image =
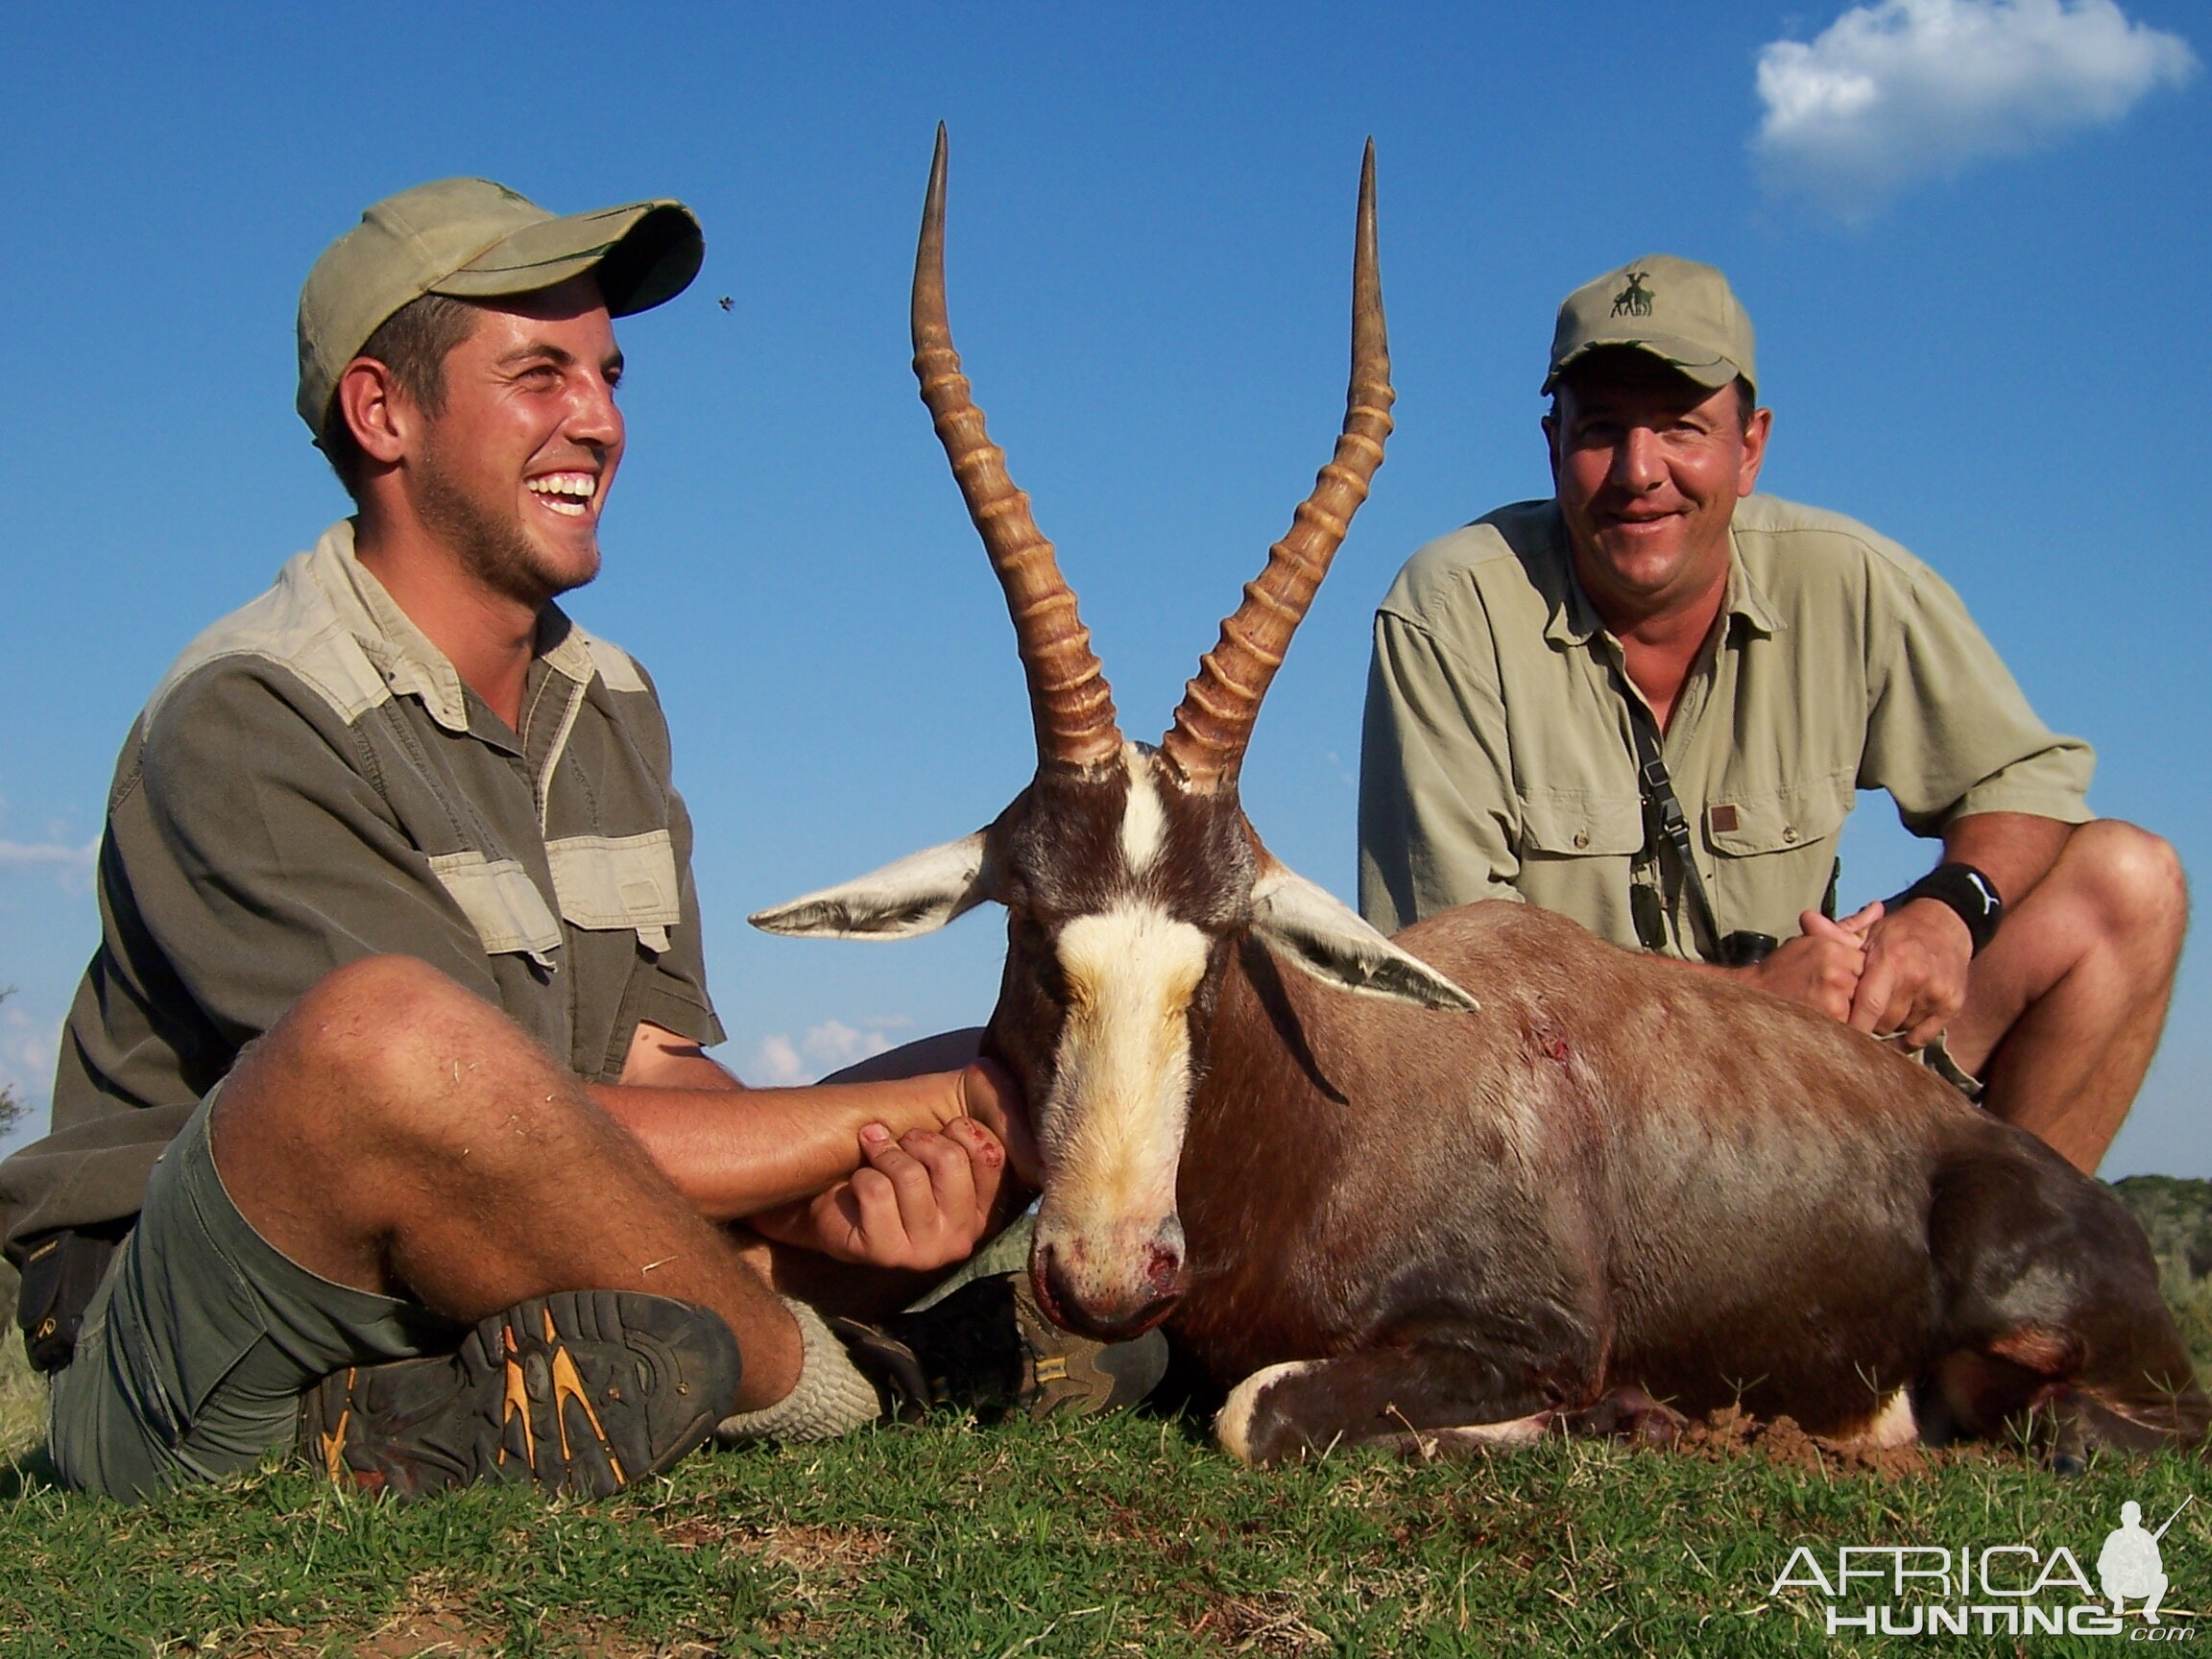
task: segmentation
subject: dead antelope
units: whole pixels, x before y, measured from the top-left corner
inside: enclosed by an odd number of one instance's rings
[[[987,899],[1007,906],[1010,946],[986,1044],[1026,1089],[1048,1169],[1030,1267],[1041,1304],[1071,1330],[1125,1337],[1163,1320],[1231,1392],[1218,1431],[1236,1455],[1268,1461],[1347,1442],[1468,1449],[1529,1438],[1554,1424],[1665,1438],[1682,1417],[1735,1402],[1832,1436],[1909,1437],[1915,1428],[1991,1434],[2045,1413],[2064,1458],[2091,1445],[2198,1445],[2208,1415],[2140,1233],[2113,1197],[2032,1138],[1972,1109],[1923,1070],[1811,1010],[1605,945],[1572,923],[1526,904],[1471,904],[1387,938],[1268,854],[1238,805],[1237,775],[1262,698],[1381,461],[1393,399],[1377,264],[1371,147],[1359,188],[1349,407],[1334,457],[1201,665],[1158,749],[1126,741],[1070,590],[973,401],[948,329],[943,279],[944,139],[940,132],[917,258],[911,319],[921,390],[1010,607],[1033,708],[1039,760],[1032,783],[985,830],[752,918],[775,933],[888,940],[931,930]]]

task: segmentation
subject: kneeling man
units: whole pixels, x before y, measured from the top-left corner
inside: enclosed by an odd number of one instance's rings
[[[1655,254],[1580,287],[1560,306],[1545,393],[1553,498],[1506,506],[1416,552],[1379,609],[1366,709],[1360,796],[1360,898],[1365,916],[1386,931],[1469,900],[1518,899],[1567,913],[1616,943],[1665,954],[1797,999],[1914,1053],[1992,1111],[2092,1171],[2124,1120],[2158,1043],[2187,916],[2182,873],[2164,840],[2086,810],[2091,751],[2044,728],[1951,589],[1904,548],[1847,517],[1754,493],[1772,417],[1757,404],[1751,323],[1718,270]],[[1859,788],[1888,790],[1908,829],[1943,843],[1941,862],[1902,894],[1837,919],[1833,895],[1840,828]]]

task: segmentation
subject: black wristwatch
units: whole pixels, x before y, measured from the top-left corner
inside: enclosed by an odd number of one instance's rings
[[[1968,927],[1974,954],[1979,955],[1996,934],[2004,913],[2004,902],[1990,879],[1980,870],[1966,863],[1945,862],[1884,903],[1885,914],[1892,914],[1917,899],[1934,899],[1953,910]]]

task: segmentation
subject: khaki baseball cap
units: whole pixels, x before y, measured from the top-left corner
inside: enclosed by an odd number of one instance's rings
[[[1712,266],[1666,254],[1654,254],[1633,261],[1575,290],[1559,307],[1548,373],[1540,392],[1550,394],[1566,369],[1584,354],[1599,348],[1629,348],[1647,352],[1701,385],[1717,390],[1741,377],[1756,386],[1753,325],[1720,272]]]
[[[620,318],[672,300],[689,284],[704,259],[704,234],[691,211],[676,200],[654,200],[563,217],[544,210],[513,190],[487,180],[459,178],[423,184],[378,202],[319,258],[302,287],[298,315],[299,379],[297,408],[318,439],[339,376],[379,325],[403,306],[425,293],[478,300],[532,293],[594,271],[609,312]]]

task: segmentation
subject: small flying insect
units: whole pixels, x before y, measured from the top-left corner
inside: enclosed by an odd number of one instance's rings
[[[733,301],[732,297],[726,295],[719,298],[717,301],[718,306],[725,312],[731,311],[733,306]]]

